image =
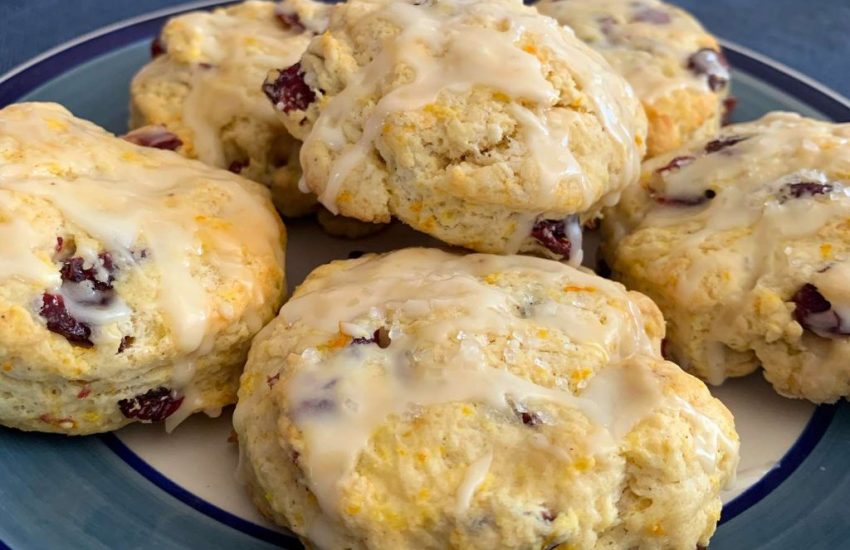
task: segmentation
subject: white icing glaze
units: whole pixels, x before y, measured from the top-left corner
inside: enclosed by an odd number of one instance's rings
[[[243,187],[234,176],[187,161],[171,153],[141,148],[113,137],[93,125],[72,117],[66,110],[50,104],[18,104],[0,111],[0,136],[12,154],[0,166],[0,193],[32,197],[45,201],[61,212],[66,222],[88,234],[110,253],[121,270],[134,268],[140,261],[152,263],[159,278],[158,306],[166,313],[177,348],[187,353],[204,349],[202,345],[222,327],[210,296],[212,290],[200,286],[197,272],[204,256],[221,267],[224,274],[243,285],[258,303],[263,302],[244,261],[252,255],[276,258],[282,266],[282,251],[277,248],[278,223],[267,204],[267,196],[259,189]],[[131,315],[127,305],[119,298],[104,308],[79,305],[85,299],[86,287],[61,285],[58,277],[43,277],[46,291],[61,292],[77,317],[97,324],[114,323]],[[35,250],[52,255],[55,236],[47,253],[38,235],[16,224],[14,260],[21,270],[15,274],[6,269],[0,276],[26,276],[42,258]],[[201,215],[203,211],[194,204],[196,191],[204,186],[214,196],[225,197],[214,217]],[[81,243],[77,251],[89,265],[97,266],[102,280],[107,277],[94,249]],[[146,258],[139,260],[137,254],[144,249]],[[8,224],[2,224],[0,231],[8,231]]]
[[[41,236],[32,228],[30,224],[18,219],[2,221],[2,211],[0,211],[0,280],[14,278],[20,279],[47,287],[57,287],[61,282],[60,276],[53,263],[46,257],[41,256],[36,252],[39,248],[49,250],[55,241],[48,243],[41,242]],[[0,205],[7,199],[0,188]]]
[[[564,121],[549,121],[547,113],[558,100],[558,93],[544,76],[540,61],[521,47],[523,38],[530,34],[546,49],[570,63],[580,84],[592,103],[593,111],[611,135],[619,142],[628,161],[620,187],[635,180],[640,160],[632,131],[622,122],[635,116],[628,110],[633,92],[622,80],[604,70],[602,60],[571,37],[568,30],[560,29],[554,21],[508,2],[476,2],[469,0],[443,1],[417,6],[401,2],[386,2],[371,16],[388,20],[400,28],[400,32],[386,41],[379,54],[352,76],[345,88],[325,105],[305,143],[321,140],[338,154],[331,168],[329,179],[320,193],[320,201],[331,211],[338,214],[337,196],[350,172],[371,153],[387,116],[397,112],[417,110],[436,100],[441,93],[463,93],[475,87],[491,88],[523,104],[512,109],[525,137],[525,144],[538,168],[537,197],[538,203],[545,203],[557,186],[571,180],[586,189],[582,182],[583,174],[569,150],[566,133],[554,129]],[[372,94],[399,66],[410,67],[414,73],[411,81],[387,92],[366,116],[361,137],[349,146],[342,125],[362,98]],[[482,28],[482,21],[502,21],[504,29]],[[587,196],[583,209],[589,208],[596,197]]]
[[[493,452],[487,452],[468,466],[465,476],[458,490],[457,496],[456,513],[458,515],[465,513],[468,509],[473,496],[477,489],[484,481],[489,471],[493,456]]]
[[[712,42],[698,21],[681,9],[656,0],[545,0],[538,4],[539,11],[574,29],[577,35],[602,54],[620,74],[626,78],[642,101],[650,103],[681,89],[689,89],[704,93],[710,92],[706,76],[697,74],[687,69],[688,57]],[[634,20],[642,10],[650,10],[670,20],[662,23]]]
[[[712,469],[720,448],[734,454],[735,446],[714,423],[681,400],[667,395],[660,380],[648,369],[646,356],[658,357],[656,346],[644,332],[642,315],[619,285],[549,260],[519,256],[472,255],[461,257],[437,250],[406,249],[381,257],[364,258],[331,273],[286,304],[280,314],[287,323],[299,322],[328,334],[371,335],[376,325],[389,328],[390,343],[385,349],[373,344],[352,344],[328,356],[311,347],[303,351],[300,369],[282,385],[287,409],[306,442],[300,460],[324,515],[318,520],[325,534],[329,528],[344,537],[337,523],[339,490],[378,427],[392,417],[406,417],[425,407],[451,403],[479,403],[513,416],[513,402],[527,407],[544,402],[579,411],[596,430],[582,451],[594,455],[615,452],[621,438],[649,413],[662,407],[683,411],[704,434],[696,439],[697,455]],[[573,342],[597,346],[607,352],[610,364],[594,375],[578,396],[564,388],[543,387],[515,374],[487,357],[488,335],[500,335],[521,344],[520,329],[529,325],[557,330]],[[578,293],[563,302],[529,297],[529,303],[520,303],[498,287],[483,280],[521,273],[549,289],[572,285],[592,288],[608,297],[602,311],[589,314]],[[498,449],[468,465],[465,478],[458,490],[457,514],[468,508]],[[544,448],[563,459],[564,450],[530,439],[529,444]],[[412,325],[402,325],[401,319],[412,320]]]

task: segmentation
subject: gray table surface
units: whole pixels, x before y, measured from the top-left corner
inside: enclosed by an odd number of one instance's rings
[[[850,97],[850,0],[672,0],[694,13],[712,31],[719,36],[758,51],[801,71],[841,93]],[[164,7],[180,4],[186,0],[0,0],[0,74],[41,52],[82,34],[117,21]]]

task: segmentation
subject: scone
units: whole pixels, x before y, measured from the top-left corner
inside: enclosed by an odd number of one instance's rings
[[[392,216],[446,242],[484,252],[528,252],[580,262],[580,221],[592,218],[602,205],[616,202],[620,190],[636,181],[645,145],[646,120],[643,110],[626,82],[599,56],[551,18],[544,17],[518,0],[352,0],[332,8],[328,30],[312,40],[300,62],[268,76],[267,89],[289,130],[304,142],[300,155],[305,184],[331,212],[371,222],[388,222]]]
[[[695,18],[682,9],[657,0],[542,0],[535,5],[541,13],[551,16],[574,30],[576,35],[602,54],[620,74],[629,81],[645,108],[649,122],[647,155],[651,157],[679,147],[692,140],[707,138],[717,132],[727,109],[729,74],[728,65],[715,38],[707,32]]]
[[[0,109],[0,424],[25,430],[85,434],[115,429],[133,421],[166,421],[169,428],[195,411],[213,411],[234,402],[240,374],[253,336],[276,314],[284,294],[284,230],[264,186],[165,151],[140,147],[115,137],[95,125],[76,118],[61,106],[45,103],[23,103]]]
[[[745,375],[762,366],[764,375],[781,395],[829,403],[850,394],[850,158],[850,125],[810,120],[791,113],[771,113],[758,121],[726,127],[715,139],[672,152],[645,164],[642,184],[628,191],[619,205],[605,213],[603,251],[617,278],[629,287],[647,293],[660,307],[668,321],[668,350],[672,360],[716,385],[728,377]]]
[[[281,3],[250,1],[208,12],[194,12],[173,18],[164,27],[153,47],[154,59],[135,76],[131,85],[131,128],[153,125],[163,126],[178,137],[173,147],[183,155],[232,171],[269,187],[276,206],[284,216],[299,216],[314,211],[316,204],[315,196],[302,193],[296,188],[301,172],[298,157],[300,142],[292,137],[275,115],[262,91],[263,80],[270,69],[296,62],[315,33],[322,31],[326,23],[326,5],[308,0],[286,0]]]
[[[297,533],[312,548],[340,549],[651,548],[691,548],[707,544],[720,515],[719,489],[734,475],[739,445],[731,415],[701,382],[661,358],[659,348],[665,325],[652,301],[619,285],[552,260],[524,256],[456,255],[433,249],[409,249],[332,263],[314,270],[277,317],[254,341],[242,380],[234,419],[245,476],[257,506],[267,516]]]

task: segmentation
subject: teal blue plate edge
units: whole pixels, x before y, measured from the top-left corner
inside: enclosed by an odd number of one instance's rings
[[[280,534],[231,516],[167,480],[139,459],[114,436],[75,438],[23,433],[0,428],[0,546],[16,550],[50,548],[301,548],[299,543]],[[781,461],[786,471],[762,481],[726,508],[737,506],[735,517],[726,517],[712,541],[711,549],[768,548],[850,548],[850,510],[845,501],[850,492],[850,477],[844,456],[850,457],[850,408],[844,404],[819,408],[798,442]],[[49,100],[62,102],[78,115],[92,120],[116,132],[122,132],[127,118],[127,82],[148,56],[147,42],[166,17],[188,9],[184,6],[127,22],[66,45],[0,77],[0,106],[19,100]],[[736,46],[727,45],[727,52],[736,70],[740,103],[736,119],[753,119],[767,110],[780,108],[837,120],[850,120],[850,102],[781,66]],[[214,2],[195,2],[191,9]]]

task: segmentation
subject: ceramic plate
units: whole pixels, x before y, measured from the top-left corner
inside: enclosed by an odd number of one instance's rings
[[[196,415],[167,436],[160,425],[132,425],[113,434],[75,438],[18,432],[0,428],[0,546],[16,550],[68,548],[189,548],[220,549],[300,548],[300,543],[256,514],[235,476],[237,451],[230,442],[230,410],[216,419]],[[850,517],[846,496],[850,494],[850,474],[846,465],[850,450],[850,407],[845,403],[816,407],[805,402],[781,399],[758,374],[711,389],[734,412],[742,443],[742,457],[736,484],[725,492],[722,520],[711,544],[712,550],[755,548],[785,549],[846,547],[850,538]],[[0,107],[19,100],[58,101],[78,115],[120,134],[126,130],[129,80],[148,59],[150,40],[170,15],[219,3],[201,2],[162,11],[111,26],[61,46],[0,77]],[[776,109],[796,111],[812,117],[850,121],[850,102],[793,71],[733,44],[724,44],[734,70],[733,94],[740,100],[734,120],[749,120]],[[315,266],[347,255],[353,250],[380,251],[435,242],[398,224],[370,239],[350,241],[331,239],[308,222],[289,223],[290,241],[287,253],[287,279],[294,286]]]

